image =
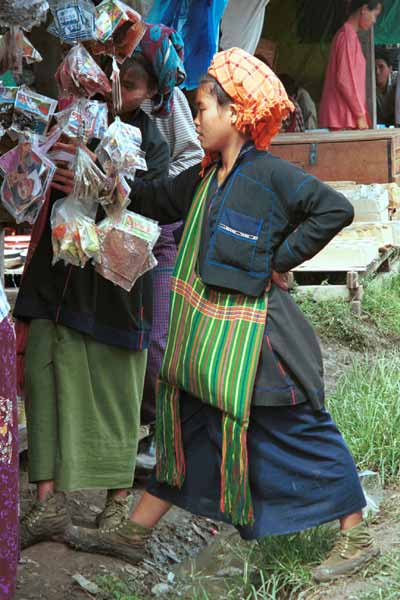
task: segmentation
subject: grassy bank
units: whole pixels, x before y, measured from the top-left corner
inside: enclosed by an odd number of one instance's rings
[[[309,298],[303,298],[294,296],[304,313],[312,323],[321,337],[334,340],[347,345],[353,349],[363,351],[367,349],[373,350],[378,344],[388,347],[397,344],[400,348],[400,275],[396,274],[384,278],[374,279],[365,282],[361,317],[357,318],[351,313],[350,304],[342,300],[332,300],[318,303]]]
[[[337,392],[329,399],[328,406],[352,452],[359,470],[369,469],[378,472],[386,485],[397,484],[400,458],[400,348],[398,352],[385,352],[374,358],[367,356],[356,361],[338,383]],[[226,595],[219,595],[217,600],[315,600],[328,598],[327,588],[322,589],[313,583],[311,571],[326,555],[335,538],[335,529],[330,526],[315,529],[296,535],[266,538],[243,559],[243,575],[231,578],[227,586]],[[400,569],[390,567],[391,559],[384,557],[370,573],[372,590],[364,595],[357,596],[357,600],[392,600],[400,598]],[[186,596],[198,600],[216,600],[215,596],[204,591],[195,596]],[[207,577],[203,583],[207,590]],[[400,551],[396,556],[400,561]],[[201,578],[197,580],[201,587]]]

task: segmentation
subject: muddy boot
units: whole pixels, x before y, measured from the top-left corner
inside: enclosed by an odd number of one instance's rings
[[[63,493],[57,493],[50,496],[43,502],[36,501],[28,513],[21,518],[20,523],[20,533],[21,549],[23,549],[40,542],[44,541],[62,539],[65,530],[71,523],[69,512],[66,503],[65,497]]]
[[[358,525],[348,530],[340,532],[340,536],[333,547],[327,559],[313,571],[313,578],[319,582],[325,582],[346,575],[350,575],[361,569],[380,553],[379,549],[375,545],[370,535],[366,524],[363,522]]]
[[[107,498],[106,504],[103,512],[96,517],[96,525],[102,529],[111,529],[116,527],[124,521],[128,519],[132,506],[133,499],[131,494],[126,497],[122,497],[109,495]]]
[[[73,548],[80,551],[94,553],[102,554],[120,559],[132,564],[136,564],[144,558],[146,544],[152,534],[152,530],[141,526],[129,520],[125,520],[116,527],[108,529],[89,529],[73,526],[69,527],[64,540]]]

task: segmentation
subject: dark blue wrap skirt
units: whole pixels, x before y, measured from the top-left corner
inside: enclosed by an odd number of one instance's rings
[[[296,406],[271,407],[253,406],[247,440],[248,447],[250,482],[255,518],[254,526],[237,527],[243,539],[258,539],[268,535],[282,535],[301,531],[362,510],[366,503],[353,459],[342,437],[330,415],[325,409],[316,412],[307,402]],[[227,522],[227,518],[220,512],[220,477],[222,441],[221,412],[182,392],[181,403],[181,417],[186,466],[186,479],[181,489],[157,482],[154,474],[147,491],[153,495],[198,515]]]

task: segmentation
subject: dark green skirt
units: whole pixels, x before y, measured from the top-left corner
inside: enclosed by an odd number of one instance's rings
[[[128,488],[132,486],[137,449],[140,420],[140,409],[146,365],[147,351],[133,351],[99,343],[83,333],[54,323],[48,320],[33,320],[30,327],[26,356],[25,379],[26,406],[29,450],[29,477],[32,482],[54,480],[58,490],[69,491],[92,488],[109,489]]]

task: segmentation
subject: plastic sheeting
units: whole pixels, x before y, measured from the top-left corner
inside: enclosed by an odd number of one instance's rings
[[[205,74],[218,47],[220,22],[228,0],[171,0],[155,0],[152,8],[147,16],[146,20],[151,23],[162,23],[177,30],[183,38],[185,47],[185,57],[184,64],[187,76],[183,86],[189,90],[197,87],[201,76]]]

